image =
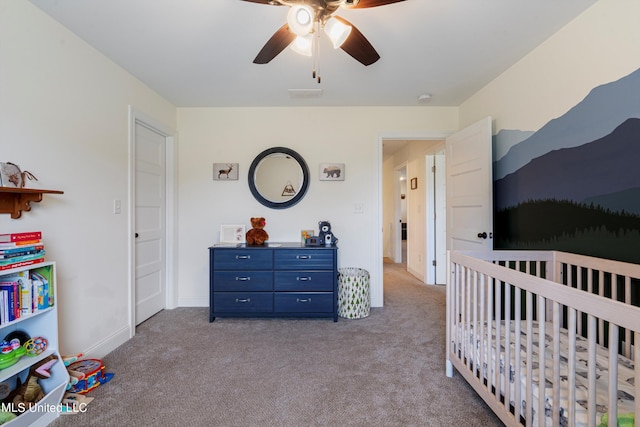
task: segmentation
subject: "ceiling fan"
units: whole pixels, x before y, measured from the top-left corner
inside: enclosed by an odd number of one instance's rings
[[[352,9],[359,9],[376,7],[399,2],[406,0],[241,0],[249,2],[277,6],[289,6],[289,10],[286,23],[273,34],[257,55],[253,62],[257,64],[265,64],[269,62],[290,45],[293,50],[304,55],[312,56],[318,44],[313,42],[314,36],[318,37],[322,28],[332,42],[335,49],[340,48],[365,66],[375,63],[380,57],[372,45],[358,29],[345,19],[334,15],[339,8]]]

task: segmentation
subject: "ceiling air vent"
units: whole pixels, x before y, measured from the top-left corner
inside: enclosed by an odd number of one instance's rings
[[[299,99],[320,98],[322,96],[323,90],[321,89],[288,89],[289,97]]]

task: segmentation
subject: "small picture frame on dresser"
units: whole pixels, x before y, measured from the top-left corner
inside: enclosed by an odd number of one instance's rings
[[[220,244],[240,244],[245,242],[245,225],[221,225],[220,236]]]

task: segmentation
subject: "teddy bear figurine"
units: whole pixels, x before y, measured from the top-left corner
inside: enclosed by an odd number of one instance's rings
[[[266,220],[262,217],[251,217],[251,224],[253,228],[246,232],[246,241],[247,245],[252,246],[258,246],[262,245],[267,241],[269,237],[268,233],[263,229],[266,224]]]

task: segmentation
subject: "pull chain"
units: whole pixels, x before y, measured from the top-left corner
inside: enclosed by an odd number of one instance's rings
[[[316,29],[312,44],[313,69],[312,74],[312,78],[317,80],[317,83],[320,84],[321,82],[321,77],[319,71],[319,64],[320,46],[319,48],[320,40],[319,38],[320,34],[320,23],[318,20],[316,23]]]

